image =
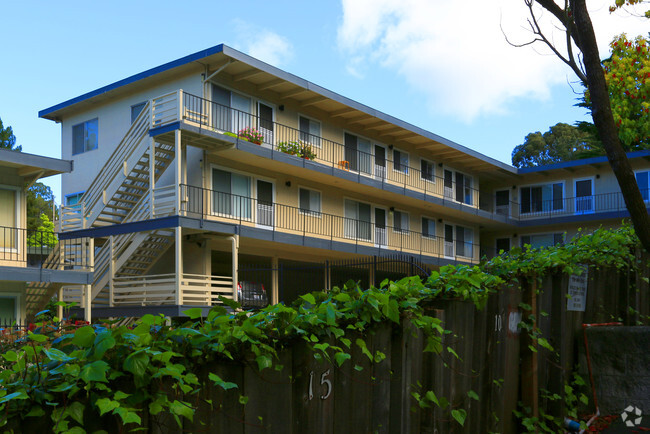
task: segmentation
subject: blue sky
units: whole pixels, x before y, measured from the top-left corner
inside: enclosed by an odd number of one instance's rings
[[[4,3],[1,31],[3,68],[0,74],[0,116],[5,126],[11,126],[23,151],[60,158],[60,125],[37,117],[38,111],[120,79],[222,42],[331,90],[510,164],[511,149],[522,143],[528,132],[544,131],[558,122],[572,123],[587,118],[584,109],[573,107],[577,97],[569,84],[579,91],[573,75],[542,47],[514,48],[506,43],[502,30],[515,42],[527,41],[523,0],[468,0],[461,2],[442,0],[387,0],[237,1],[115,1],[107,2],[70,1],[60,2],[29,1]],[[625,30],[634,35],[647,32],[647,23],[629,16],[612,17],[605,12],[609,1],[589,1],[602,53],[607,54],[607,43],[612,36]],[[59,180],[55,177],[46,179],[60,202]]]

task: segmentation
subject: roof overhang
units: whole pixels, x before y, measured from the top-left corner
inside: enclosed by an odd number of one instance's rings
[[[152,86],[189,73],[203,74],[204,80],[218,72],[220,79],[251,93],[288,104],[293,104],[307,115],[311,114],[339,126],[356,130],[387,145],[416,147],[424,156],[429,155],[438,163],[449,164],[480,176],[499,177],[505,175],[516,175],[517,170],[513,167],[442,137],[338,94],[299,77],[265,63],[225,45],[221,44],[137,74],[40,111],[38,116],[58,122],[69,113],[83,110],[111,99],[127,95],[134,90]]]
[[[19,176],[36,179],[63,173],[68,173],[72,171],[73,165],[72,161],[54,158],[4,149],[0,149],[0,167],[14,168]]]

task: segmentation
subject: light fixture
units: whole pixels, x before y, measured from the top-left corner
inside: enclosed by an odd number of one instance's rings
[[[280,111],[284,111],[285,107],[282,103],[281,106],[280,104],[278,108],[279,110]]]
[[[395,208],[394,207],[390,207],[389,210],[390,212],[394,212],[395,210]]]
[[[287,187],[291,187],[291,181],[286,181],[285,184]]]
[[[442,217],[441,219],[440,217],[438,220],[439,223],[442,223],[443,221]]]
[[[393,150],[393,147],[395,147],[391,144],[388,146],[389,150]]]
[[[439,163],[438,165],[439,167],[443,167],[443,163]]]
[[[596,179],[600,179],[600,175],[598,174],[596,174]]]
[[[514,233],[513,236],[513,238],[517,238],[517,233]]]

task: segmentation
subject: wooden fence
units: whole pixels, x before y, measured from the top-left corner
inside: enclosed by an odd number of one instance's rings
[[[352,358],[340,367],[323,360],[317,360],[306,342],[299,340],[279,353],[281,370],[269,369],[258,371],[256,363],[212,362],[201,366],[196,373],[203,385],[198,393],[183,394],[169,387],[170,398],[190,402],[196,409],[193,422],[183,419],[184,426],[180,429],[170,414],[148,415],[147,405],[141,412],[143,426],[153,433],[192,432],[264,433],[334,433],[357,432],[400,433],[442,433],[523,432],[512,414],[520,402],[538,406],[551,415],[564,417],[561,401],[545,402],[539,395],[540,388],[563,396],[565,383],[580,359],[579,352],[583,351],[582,324],[620,320],[628,324],[647,321],[650,314],[648,272],[644,267],[643,275],[631,274],[629,270],[589,269],[584,312],[567,310],[568,275],[546,276],[541,282],[523,280],[490,296],[484,310],[477,310],[472,303],[453,300],[438,300],[425,307],[431,315],[441,319],[445,329],[453,331],[443,337],[443,347],[453,348],[438,354],[424,351],[425,340],[419,331],[404,318],[402,326],[384,322],[368,332],[365,340],[370,353],[382,352],[387,358],[374,364],[353,344]],[[536,344],[518,326],[529,314],[527,305],[537,310],[537,327],[554,348],[552,352],[538,345],[536,353],[529,349]],[[413,394],[423,395],[432,390],[439,401],[445,399],[450,404],[444,409],[434,406],[421,409]],[[223,380],[236,383],[238,388],[224,390],[207,379],[210,373],[217,373]],[[105,417],[87,422],[105,430],[117,429],[114,419]],[[452,417],[451,410],[467,413],[463,427]],[[647,263],[648,256],[638,257]],[[346,336],[354,342],[356,336]]]

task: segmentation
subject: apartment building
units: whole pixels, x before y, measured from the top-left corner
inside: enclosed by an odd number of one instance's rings
[[[87,285],[91,283],[92,274],[89,268],[88,240],[72,239],[58,243],[53,233],[27,229],[27,204],[26,192],[28,188],[41,178],[63,173],[69,173],[72,169],[72,162],[4,149],[0,149],[0,327],[4,330],[16,324],[21,326],[28,318],[28,312],[32,313],[66,284]]]
[[[88,288],[66,287],[63,298],[81,302],[88,316],[137,316],[147,312],[162,312],[176,317],[188,306],[210,307],[220,296],[238,298],[239,272],[249,263],[265,263],[269,271],[269,302],[290,301],[282,292],[279,273],[284,263],[313,264],[348,258],[389,256],[400,253],[432,267],[454,262],[477,263],[483,255],[524,243],[539,245],[562,241],[581,225],[618,224],[626,212],[616,184],[604,158],[525,170],[519,170],[434,134],[349,99],[221,44],[122,80],[41,111],[38,116],[62,123],[62,158],[74,160],[75,172],[62,175],[61,240],[84,237],[93,240],[94,281]],[[638,153],[631,156],[646,190],[650,154]],[[303,283],[305,291],[327,287],[330,279],[318,277]]]

